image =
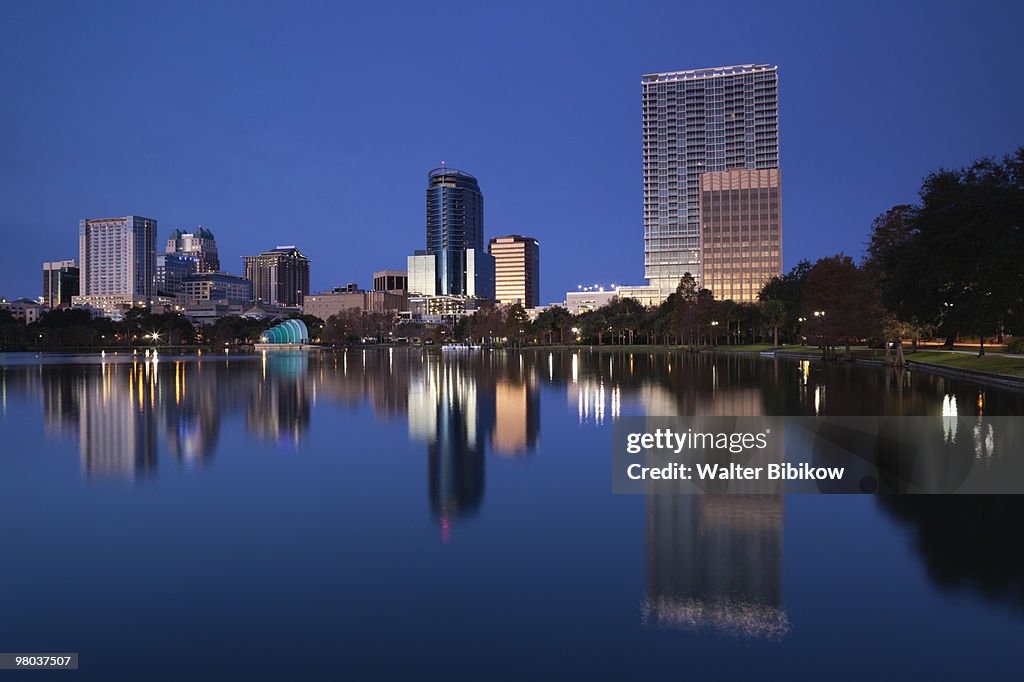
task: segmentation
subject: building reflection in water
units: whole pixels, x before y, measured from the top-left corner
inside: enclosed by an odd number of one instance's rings
[[[641,619],[646,624],[690,630],[708,629],[737,636],[777,639],[789,632],[790,624],[783,602],[783,555],[784,497],[780,494],[653,494],[647,495],[647,579]],[[653,381],[641,392],[645,415],[655,416],[725,417],[738,416],[762,416],[766,414],[762,391],[745,383],[728,364],[681,367],[677,361],[676,370],[698,386],[704,386],[707,401],[681,404],[678,394]],[[775,486],[750,482],[750,493],[776,490]],[[742,482],[734,482],[732,486],[748,487]]]
[[[780,638],[789,631],[789,623],[782,601],[783,501],[781,495],[685,494],[650,494],[647,503],[647,586],[641,614],[645,623],[694,630],[708,628],[727,633],[751,637]]]
[[[428,465],[428,491],[431,510],[442,526],[442,539],[449,540],[452,520],[476,513],[483,502],[487,448],[495,455],[517,457],[526,455],[536,449],[540,419],[540,405],[533,368],[524,363],[521,355],[495,352],[484,354],[437,355],[425,354],[421,364],[411,367],[408,391],[408,426],[410,438],[427,443]]]
[[[159,376],[158,362],[154,359],[125,366],[102,363],[98,380],[80,383],[76,410],[79,433],[79,448],[82,473],[88,477],[136,478],[154,475],[157,467],[157,428],[155,414]]]

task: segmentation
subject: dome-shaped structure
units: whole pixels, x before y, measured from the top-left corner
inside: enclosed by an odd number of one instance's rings
[[[261,338],[261,343],[268,344],[309,344],[309,335],[307,327],[302,320],[296,319],[289,319],[282,323],[274,326],[265,331]]]

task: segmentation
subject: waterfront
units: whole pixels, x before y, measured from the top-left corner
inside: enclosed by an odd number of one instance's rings
[[[638,677],[849,679],[1009,677],[1019,670],[1014,648],[1024,634],[1024,560],[1019,498],[879,498],[868,496],[612,496],[609,477],[611,424],[628,415],[923,415],[1024,415],[1024,395],[920,373],[751,356],[603,351],[482,352],[443,356],[398,348],[318,354],[160,356],[156,362],[141,356],[1,356],[0,485],[7,549],[0,573],[6,596],[0,639],[8,651],[80,651],[79,679],[523,679],[626,679]]]

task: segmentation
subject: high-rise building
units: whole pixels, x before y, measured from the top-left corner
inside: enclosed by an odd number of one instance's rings
[[[43,275],[43,286],[42,301],[44,305],[54,309],[71,305],[72,297],[79,294],[80,271],[76,259],[48,262],[42,263]]]
[[[245,278],[252,282],[252,295],[255,301],[292,307],[302,305],[305,296],[309,293],[310,271],[310,260],[293,245],[278,247],[255,256],[245,256]]]
[[[203,273],[220,271],[220,263],[215,238],[213,234],[209,229],[199,226],[194,232],[185,232],[178,228],[172,232],[166,244],[165,253],[174,254],[194,258],[196,263],[196,272]]]
[[[663,298],[675,290],[681,277],[688,272],[720,298],[728,291],[745,298],[769,276],[781,273],[781,221],[777,215],[780,198],[777,74],[775,65],[748,65],[648,74],[642,77],[644,173],[644,232],[645,274],[651,289]],[[707,206],[711,222],[704,220],[702,200]],[[745,175],[735,173],[739,170],[752,171]]]
[[[519,235],[511,235],[502,237],[492,237],[489,242],[489,252],[495,261],[495,297],[498,302],[504,304],[520,303],[525,309],[539,306],[539,245],[536,239]]]
[[[433,295],[467,296],[472,285],[467,282],[467,251],[473,249],[479,255],[484,253],[484,240],[483,197],[476,178],[462,171],[442,166],[429,171],[426,195],[426,253],[435,257],[435,292],[424,292]]]
[[[80,295],[73,298],[73,303],[109,310],[118,307],[148,304],[154,294],[155,249],[157,225],[155,220],[137,216],[126,216],[117,218],[84,219],[80,221],[79,234]]]

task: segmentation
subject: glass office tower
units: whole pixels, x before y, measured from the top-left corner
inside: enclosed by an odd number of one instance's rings
[[[422,292],[437,295],[469,296],[473,287],[467,280],[467,250],[472,249],[478,254],[484,254],[483,231],[483,197],[476,179],[472,175],[452,168],[440,167],[429,171],[426,195],[427,213],[427,254],[435,255],[435,287],[433,292]]]
[[[752,170],[779,169],[777,69],[771,65],[747,65],[650,74],[642,76],[644,173],[644,228],[645,276],[662,297],[674,291],[681,277],[689,271],[703,287],[707,284],[701,206],[702,176],[711,173],[726,173],[740,169]],[[717,248],[730,248],[717,262],[728,264],[728,269],[718,274],[719,287],[725,278],[739,277],[733,291],[751,291],[765,271],[765,263],[781,265],[781,224],[776,216],[771,227],[757,226],[757,273],[748,275],[741,266],[748,246],[743,245],[746,226],[738,220],[716,221]],[[704,185],[704,191],[769,190],[776,199],[765,199],[766,205],[779,203],[780,185],[777,171],[769,181],[756,177],[749,188],[734,181]],[[743,197],[733,196],[736,211],[750,203]],[[728,230],[735,230],[733,240]],[[715,206],[726,205],[716,200]]]

